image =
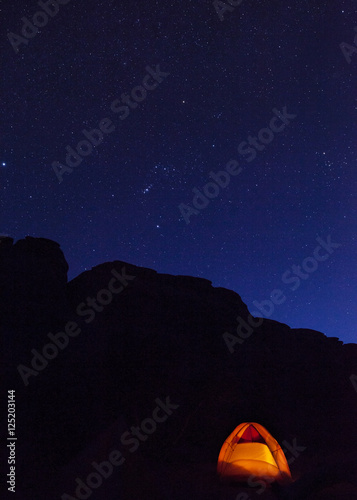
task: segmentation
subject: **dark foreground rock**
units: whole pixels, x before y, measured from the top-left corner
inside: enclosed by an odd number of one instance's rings
[[[119,261],[99,265],[67,283],[67,264],[58,244],[45,239],[28,238],[14,244],[9,238],[0,242],[1,317],[6,389],[16,389],[16,442],[16,499],[88,498],[109,500],[150,498],[159,499],[224,499],[283,498],[300,499],[356,498],[357,453],[357,347],[311,330],[295,329],[265,318],[257,329],[242,329],[238,341],[223,333],[237,334],[237,325],[251,320],[248,309],[236,292],[213,287],[210,281],[199,278],[167,275]],[[294,481],[288,488],[238,487],[220,485],[215,474],[216,459],[224,440],[241,421],[256,421],[265,426],[282,446],[289,461]],[[115,455],[118,464],[106,469],[107,479],[95,469]],[[86,487],[88,477],[93,488]]]

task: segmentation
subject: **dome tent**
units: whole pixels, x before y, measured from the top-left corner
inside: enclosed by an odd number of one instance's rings
[[[251,477],[270,479],[283,484],[291,482],[291,473],[285,455],[278,443],[262,425],[252,422],[239,424],[225,441],[220,451],[217,467],[217,472],[222,480],[245,482]]]

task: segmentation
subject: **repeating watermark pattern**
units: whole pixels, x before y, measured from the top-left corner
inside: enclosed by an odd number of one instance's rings
[[[284,445],[283,451],[287,459],[288,466],[289,465],[291,465],[301,454],[301,453],[307,449],[305,446],[298,446],[296,442],[296,438],[294,438],[293,441],[292,446],[288,441],[284,440],[282,442],[283,447]],[[290,458],[287,457],[287,451],[291,454]]]
[[[230,176],[237,176],[242,171],[242,167],[238,167],[238,161],[232,159],[226,163],[225,171],[221,170],[216,173],[212,171],[208,174],[215,182],[207,182],[202,189],[203,193],[195,187],[192,190],[194,194],[192,201],[193,208],[187,204],[181,203],[178,207],[183,218],[187,224],[189,224],[191,216],[199,214],[199,211],[207,207],[210,202],[210,200],[218,196],[220,190],[226,188],[230,182]]]
[[[350,380],[356,392],[357,392],[357,375],[353,374],[350,376]]]
[[[298,445],[294,437],[292,445],[286,440],[282,441],[283,447],[284,445],[283,451],[287,459],[288,466],[291,465],[308,447]],[[258,477],[255,475],[251,475],[247,481],[248,485],[255,489],[255,494],[260,495],[265,492],[269,485],[273,483],[275,479],[271,477],[263,475]],[[244,492],[238,494],[234,500],[248,500],[252,497],[248,493]],[[289,452],[290,456],[286,454]]]
[[[165,402],[158,398],[155,399],[156,406],[152,413],[151,417],[144,419],[138,427],[133,426],[122,434],[120,438],[121,444],[126,447],[130,453],[134,453],[139,447],[141,443],[146,441],[157,429],[157,424],[164,423],[171,414],[180,406],[169,401],[171,397],[166,397]],[[78,477],[75,479],[76,485],[74,496],[65,493],[61,496],[61,500],[77,500],[75,499],[85,500],[91,496],[94,490],[98,489],[102,485],[104,480],[108,479],[112,475],[114,468],[123,465],[126,459],[122,451],[115,449],[109,453],[108,460],[98,463],[94,461],[91,463],[93,470],[87,476],[84,481]]]
[[[208,175],[214,180],[205,184],[201,191],[195,187],[192,190],[194,194],[192,201],[193,208],[189,205],[181,203],[177,206],[183,219],[189,224],[191,215],[198,215],[200,211],[207,207],[211,200],[217,197],[222,189],[226,188],[230,182],[230,176],[237,176],[243,171],[237,160],[232,159],[227,162],[224,170],[214,173],[212,170]],[[249,163],[255,159],[258,151],[263,151],[267,145],[273,141],[275,134],[283,131],[297,115],[289,113],[285,105],[280,113],[279,109],[273,108],[274,115],[269,122],[269,126],[261,128],[256,136],[249,135],[246,141],[242,141],[238,146],[238,152]],[[278,123],[279,119],[282,122]]]
[[[281,133],[289,125],[291,121],[297,117],[297,115],[289,113],[286,106],[284,106],[281,113],[276,107],[272,111],[274,115],[270,120],[268,127],[261,128],[257,134],[257,136],[253,136],[249,135],[247,140],[240,143],[238,147],[238,152],[244,157],[248,156],[246,159],[247,163],[252,161],[257,157],[257,152],[263,151],[267,145],[271,143],[275,137],[275,133]],[[279,119],[282,121],[278,124]]]
[[[44,345],[40,352],[35,349],[31,350],[32,357],[31,362],[31,368],[22,364],[18,365],[17,369],[23,381],[25,386],[29,386],[29,377],[36,376],[47,367],[50,361],[56,358],[60,351],[63,351],[69,344],[70,338],[76,337],[81,333],[81,329],[76,321],[68,321],[65,326],[64,330],[54,334],[50,332],[46,335],[52,342]],[[81,302],[76,308],[76,312],[79,317],[85,317],[84,322],[88,324],[94,320],[97,314],[103,311],[105,306],[108,306],[112,301],[114,296],[122,292],[128,285],[128,281],[134,280],[136,276],[126,275],[125,265],[119,273],[115,268],[111,270],[112,277],[108,283],[107,288],[102,289],[98,292],[96,297],[87,297],[85,302]]]
[[[352,60],[352,55],[357,52],[357,34],[354,37],[354,42],[355,46],[353,46],[349,44],[344,42],[340,43],[340,47],[343,54],[348,64],[350,64]],[[357,32],[357,26],[355,26],[354,29]]]
[[[33,15],[31,20],[26,17],[22,17],[21,20],[23,23],[21,31],[21,36],[12,32],[7,33],[8,39],[16,54],[19,53],[19,47],[23,44],[28,45],[30,39],[34,38],[39,32],[41,28],[45,27],[48,23],[50,18],[52,18],[56,16],[60,10],[59,5],[67,5],[71,0],[49,0],[45,1],[39,0],[38,4],[43,10],[37,12]]]
[[[56,161],[52,162],[52,167],[59,182],[63,183],[63,175],[72,173],[74,169],[80,165],[84,158],[92,154],[94,148],[102,144],[105,136],[115,131],[116,127],[110,118],[106,117],[99,121],[98,127],[91,130],[82,129],[82,133],[85,138],[80,140],[74,148],[68,144],[65,148],[66,152],[65,160],[65,164]],[[115,99],[111,102],[110,108],[113,113],[118,115],[120,120],[125,120],[130,114],[131,110],[135,109],[146,99],[148,91],[152,91],[156,89],[170,73],[161,71],[159,63],[154,69],[147,65],[145,69],[147,73],[142,80],[142,84],[134,87],[130,93],[122,93],[120,97]]]
[[[223,339],[230,353],[234,352],[234,347],[237,343],[242,344],[245,340],[251,336],[255,329],[261,326],[264,320],[261,315],[267,318],[271,317],[275,309],[275,306],[283,304],[288,299],[281,288],[276,288],[271,291],[269,298],[259,302],[253,300],[253,304],[259,311],[253,311],[248,317],[246,321],[238,315],[237,320],[237,335],[227,332],[223,333]],[[331,235],[329,235],[324,241],[320,236],[315,239],[320,244],[314,248],[313,255],[306,258],[302,261],[301,265],[294,265],[282,274],[281,280],[284,284],[291,285],[289,289],[294,292],[300,287],[302,280],[306,281],[312,273],[318,269],[319,263],[327,260],[334,251],[343,245],[339,243],[335,243],[331,241]]]
[[[15,394],[15,390],[8,390],[8,402],[7,406],[8,418],[8,436],[7,440],[8,442],[7,446],[8,450],[8,458],[7,462],[9,466],[9,472],[7,475],[7,484],[9,484],[8,491],[15,493],[16,483],[16,475],[15,471],[16,463],[16,442],[17,438],[15,434],[16,426],[16,411]]]
[[[214,0],[212,4],[218,16],[221,21],[224,21],[224,16],[225,12],[233,12],[237,6],[241,4],[243,0],[227,0],[228,4],[220,0]]]

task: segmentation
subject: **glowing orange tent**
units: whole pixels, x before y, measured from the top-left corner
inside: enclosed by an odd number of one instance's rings
[[[283,483],[287,483],[291,481],[291,473],[285,455],[278,443],[262,425],[252,422],[239,424],[225,441],[220,451],[217,467],[217,471],[222,480],[238,481],[245,482],[251,477],[271,479]]]

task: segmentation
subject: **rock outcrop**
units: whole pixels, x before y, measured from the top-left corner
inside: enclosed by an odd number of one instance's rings
[[[219,450],[225,438],[241,421],[256,421],[264,425],[285,449],[295,481],[291,487],[282,491],[269,490],[259,498],[321,498],[321,492],[352,491],[356,488],[357,412],[357,394],[350,376],[357,373],[357,344],[347,344],[316,331],[296,329],[269,319],[253,319],[239,295],[233,291],[213,287],[210,281],[200,278],[167,275],[119,261],[99,265],[67,283],[67,264],[57,243],[45,239],[27,238],[16,243],[4,240],[0,246],[0,274],[5,307],[3,329],[7,386],[17,390],[19,443],[18,486],[23,498],[60,498],[65,491],[74,497],[76,476],[90,474],[92,461],[104,460],[114,448],[120,450],[127,461],[113,474],[113,481],[93,492],[93,499],[164,498],[235,498],[239,490],[225,490],[218,484],[214,471]],[[175,408],[165,422],[138,440],[138,450],[130,451],[122,441],[123,434],[152,415],[157,398],[171,401]],[[255,491],[249,487],[247,498],[253,498]],[[233,334],[238,340],[228,345]],[[27,372],[19,364],[38,373]],[[259,327],[248,327],[253,320]]]

